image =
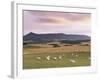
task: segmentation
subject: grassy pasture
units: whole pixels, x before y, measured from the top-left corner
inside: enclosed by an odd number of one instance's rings
[[[90,56],[91,58],[90,50],[90,46],[88,45],[84,46],[76,45],[78,44],[74,45],[70,45],[66,46],[60,45],[60,47],[52,47],[51,45],[43,44],[44,45],[40,44],[36,44],[32,45],[24,46],[23,51],[23,69],[29,69],[44,68],[49,68],[64,67],[69,67],[84,66],[90,66],[91,64]],[[49,58],[49,59],[47,58],[48,56]]]

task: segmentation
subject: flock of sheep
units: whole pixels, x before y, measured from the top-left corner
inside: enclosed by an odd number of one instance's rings
[[[55,60],[59,59],[60,61],[62,58],[62,56],[60,55],[57,57],[52,57],[52,59]],[[48,62],[51,58],[51,56],[47,55],[49,56],[46,56],[46,60],[48,60]],[[39,57],[35,57],[39,60],[41,60],[41,57],[37,56]]]
[[[44,58],[48,61],[53,60],[62,60],[64,55],[59,55],[55,57],[53,57],[49,55],[48,55]],[[72,63],[76,63],[76,60],[72,59],[70,59],[68,60]],[[74,54],[70,54],[75,57],[80,57],[78,56],[80,55],[76,54],[72,53]],[[42,60],[43,59],[39,56],[35,58],[38,60]]]
[[[49,55],[44,58],[48,61],[53,60],[62,60],[64,55],[60,55],[55,57],[53,57]],[[77,54],[72,53],[71,55],[77,58],[80,56]],[[68,60],[72,63],[76,63],[76,60],[72,59],[70,59]],[[35,58],[38,60],[42,60],[43,59],[39,56]],[[90,60],[90,56],[88,59]]]

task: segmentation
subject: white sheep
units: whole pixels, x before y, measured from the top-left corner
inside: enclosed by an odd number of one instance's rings
[[[74,55],[72,52],[72,57]]]
[[[54,60],[58,59],[56,58],[58,57],[53,57]]]
[[[58,58],[61,60],[62,58],[62,56],[60,54]]]
[[[76,61],[72,59],[70,59],[70,62],[75,63]]]
[[[39,60],[41,60],[41,57],[35,57]]]
[[[79,57],[79,55],[74,55],[77,57]]]
[[[49,60],[50,60],[50,56],[47,56],[46,59]]]

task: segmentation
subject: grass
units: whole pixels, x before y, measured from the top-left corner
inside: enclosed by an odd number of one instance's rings
[[[63,47],[58,47],[54,48],[52,47],[48,48],[50,47],[44,48],[45,47],[41,48],[43,47],[39,48],[34,48],[30,47],[32,48],[26,47],[24,48],[23,61],[23,69],[29,69],[44,68],[49,68],[64,67],[69,67],[84,66],[90,66],[91,64],[91,60],[89,58],[91,57],[90,50],[90,46],[61,46]],[[50,56],[50,60],[47,60],[47,56]],[[61,56],[61,59],[59,59],[59,56]],[[74,62],[72,61],[70,60],[74,60]],[[56,58],[56,59],[53,58],[57,57]]]

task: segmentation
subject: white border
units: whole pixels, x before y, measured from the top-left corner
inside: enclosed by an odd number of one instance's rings
[[[96,40],[95,38],[96,34],[93,34],[97,32],[95,31],[97,27],[96,24],[96,8],[92,8],[80,7],[62,6],[58,6],[42,5],[31,4],[19,3],[14,3],[16,2],[12,3],[12,7],[13,7],[12,11],[13,16],[12,21],[12,27],[15,27],[13,28],[12,29],[13,34],[12,37],[13,44],[12,47],[13,47],[12,54],[12,72],[11,76],[15,78],[20,77],[36,77],[34,78],[38,77],[53,76],[59,76],[69,74],[78,73],[95,72],[96,72],[97,67],[96,69],[97,62],[96,59],[97,58],[96,53],[97,53],[96,50],[96,43],[95,45]],[[92,60],[91,61],[91,66],[85,67],[74,67],[58,68],[52,68],[46,69],[48,68],[43,69],[39,69],[23,70],[22,64],[24,63],[22,62],[23,58],[22,39],[23,34],[22,23],[22,11],[23,9],[30,10],[37,10],[50,11],[54,11],[71,12],[76,12],[91,13],[92,15],[91,19],[92,23],[91,25],[92,27],[92,31],[91,36],[92,34],[92,39],[91,56]]]

